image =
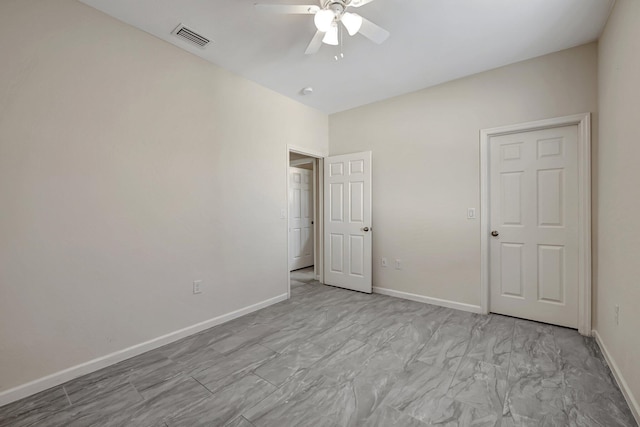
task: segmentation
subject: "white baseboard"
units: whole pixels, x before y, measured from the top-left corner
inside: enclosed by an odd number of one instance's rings
[[[4,391],[0,393],[0,407],[23,398],[62,384],[71,380],[157,348],[213,327],[287,299],[287,293],[260,302],[202,322],[193,325],[147,341],[86,362]]]
[[[640,406],[636,400],[626,382],[622,376],[619,368],[604,344],[597,330],[593,330],[592,333],[603,354],[605,359],[611,370],[616,381],[626,400],[637,423],[640,425]]]
[[[385,288],[373,287],[372,289],[374,293],[378,293],[384,295],[430,304],[454,309],[476,313],[482,313],[482,309],[480,306],[453,301],[429,297]]]

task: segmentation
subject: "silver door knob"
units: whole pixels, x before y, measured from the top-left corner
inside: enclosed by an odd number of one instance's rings
[[[495,230],[494,229],[491,233],[491,236],[495,237],[499,236],[499,232]]]
[[[364,232],[368,232],[369,231],[369,227],[364,227],[363,230]]]

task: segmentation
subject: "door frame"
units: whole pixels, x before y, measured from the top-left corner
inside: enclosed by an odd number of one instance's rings
[[[591,336],[592,312],[592,265],[591,240],[591,113],[583,113],[574,115],[480,130],[480,210],[481,254],[481,309],[484,314],[490,313],[490,264],[489,250],[490,214],[489,210],[490,196],[489,142],[491,137],[509,134],[568,126],[577,125],[578,129],[578,187],[579,197],[578,241],[578,330],[581,335]]]
[[[323,239],[324,227],[324,219],[323,214],[324,210],[323,195],[323,162],[327,154],[301,147],[288,144],[285,151],[286,161],[285,173],[286,181],[286,200],[287,202],[285,219],[286,221],[286,239],[287,243],[286,260],[287,284],[287,298],[291,298],[291,280],[289,267],[290,251],[289,228],[289,201],[290,179],[289,175],[290,161],[290,152],[292,152],[314,158],[315,160],[313,178],[313,184],[314,198],[317,198],[318,202],[317,207],[314,199],[314,245],[317,245],[317,250],[314,246],[314,271],[316,278],[320,283],[324,283],[324,243]],[[318,175],[318,179],[316,181],[316,171]]]

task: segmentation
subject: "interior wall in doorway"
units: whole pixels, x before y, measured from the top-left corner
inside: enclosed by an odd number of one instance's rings
[[[289,153],[290,166],[293,166],[305,169],[314,170],[313,163],[292,164],[292,162],[302,160],[312,160],[315,164],[315,172],[314,177],[316,184],[314,195],[314,213],[315,217],[314,232],[314,269],[317,278],[320,266],[318,262],[318,255],[321,250],[321,241],[322,237],[320,233],[320,228],[317,221],[320,217],[319,212],[320,206],[320,198],[322,196],[319,167],[318,166],[318,159],[302,154],[294,152]]]

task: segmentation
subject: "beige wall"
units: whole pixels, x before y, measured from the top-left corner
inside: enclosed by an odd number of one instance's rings
[[[287,292],[287,223],[279,215],[287,207],[285,175],[287,143],[326,153],[328,117],[219,68],[73,0],[5,0],[0,3],[0,323],[0,391]],[[192,280],[203,279],[203,294],[192,295]]]
[[[600,125],[596,185],[599,196],[596,207],[598,220],[597,236],[598,244],[597,273],[597,321],[595,328],[634,396],[636,416],[640,415],[640,337],[640,312],[638,308],[640,301],[640,223],[636,215],[640,210],[640,193],[638,189],[640,182],[640,2],[633,0],[617,0],[599,44],[599,85]],[[614,308],[620,305],[619,326],[614,323]]]
[[[526,61],[330,116],[329,121],[330,155],[367,150],[373,150],[373,222],[374,230],[373,253],[374,259],[373,278],[375,286],[436,298],[475,305],[480,305],[480,221],[467,219],[467,208],[475,207],[479,214],[479,133],[480,129],[586,112],[597,112],[597,45],[590,44]],[[403,259],[403,270],[394,270],[392,259]],[[380,257],[389,257],[389,268],[380,268]]]

